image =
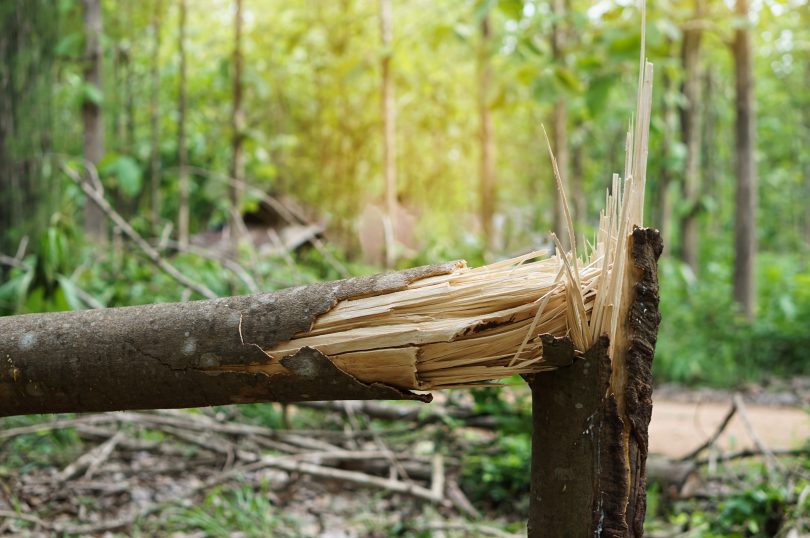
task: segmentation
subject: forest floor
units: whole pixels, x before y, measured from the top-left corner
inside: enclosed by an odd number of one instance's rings
[[[673,458],[681,458],[699,446],[717,430],[731,407],[734,393],[728,390],[712,389],[691,389],[675,386],[658,387],[654,393],[653,417],[650,426],[650,452]],[[783,382],[770,387],[750,386],[745,392],[746,411],[751,427],[764,444],[771,449],[782,450],[799,448],[810,439],[810,416],[805,409],[810,408],[810,379],[796,379],[789,383]],[[733,417],[715,443],[723,451],[756,449],[755,443],[742,418],[738,415]]]
[[[471,476],[464,454],[474,449],[485,455],[482,473],[507,473],[506,461],[516,459],[517,479],[525,479],[526,452],[503,453],[503,440],[511,436],[501,427],[474,428],[462,419],[428,420],[424,416],[410,423],[376,420],[349,406],[327,410],[293,406],[282,416],[280,406],[259,405],[183,411],[130,412],[66,416],[17,417],[0,422],[0,535],[47,536],[55,534],[86,536],[311,536],[325,538],[522,536],[525,494],[509,493],[500,503],[478,502],[465,487],[485,482],[485,476]],[[717,455],[754,447],[750,429],[769,450],[798,449],[810,438],[810,380],[795,380],[777,385],[744,389],[745,407],[730,420],[713,451]],[[650,444],[651,452],[674,462],[711,437],[731,408],[735,392],[663,386],[656,390]],[[453,409],[444,393],[425,410]],[[454,405],[470,405],[468,393],[457,392]],[[394,493],[391,487],[418,486],[418,493]],[[283,418],[294,429],[280,430],[272,423]],[[701,479],[701,492],[717,485]],[[673,536],[667,528],[653,536]]]

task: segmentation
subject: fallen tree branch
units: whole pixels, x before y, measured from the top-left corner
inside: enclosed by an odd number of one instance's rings
[[[704,458],[695,460],[694,466],[706,466],[714,461],[725,462],[755,457],[767,457],[767,455],[759,449],[746,449],[719,455],[713,458]],[[810,455],[810,448],[800,448],[796,449],[770,449],[770,455],[775,458],[780,457],[800,457]]]
[[[463,422],[465,426],[484,429],[496,429],[499,425],[498,417],[477,413],[469,409],[443,407],[445,408],[427,410],[420,407],[387,404],[374,401],[350,401],[346,402],[332,401],[320,401],[318,402],[298,402],[296,406],[327,411],[342,412],[347,404],[356,413],[362,414],[372,418],[391,421],[408,421],[415,422],[421,425],[443,422],[449,418]]]
[[[341,301],[390,293],[406,288],[410,283],[455,271],[457,262],[380,275],[318,284],[268,293],[193,302],[4,317],[0,318],[0,351],[6,359],[0,365],[0,416],[53,412],[80,412],[159,408],[180,408],[250,402],[361,399],[403,399],[430,400],[430,395],[417,395],[381,382],[364,383],[351,374],[352,362],[338,367],[331,359],[308,346],[273,363],[274,374],[249,369],[250,365],[271,363],[266,351],[311,327],[315,319]]]

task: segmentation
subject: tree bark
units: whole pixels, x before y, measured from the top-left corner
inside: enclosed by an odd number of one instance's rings
[[[392,35],[392,9],[390,0],[380,0],[379,6],[380,14],[380,26],[383,52],[381,64],[382,70],[382,86],[381,95],[383,123],[383,159],[385,202],[388,225],[386,231],[386,267],[393,267],[396,261],[395,252],[397,211],[396,143],[395,139],[396,117],[393,83],[391,79]]]
[[[240,238],[241,222],[241,210],[242,184],[244,180],[244,159],[243,150],[244,118],[242,98],[243,89],[242,78],[243,61],[242,50],[242,29],[243,25],[242,0],[235,0],[234,31],[234,44],[233,99],[233,107],[231,120],[232,128],[232,160],[230,174],[229,190],[230,204],[229,226],[231,242],[231,247],[235,252]]]
[[[628,262],[633,269],[627,272],[625,289],[633,290],[624,315],[624,330],[618,334],[615,357],[608,356],[609,342],[604,336],[582,357],[575,359],[570,367],[534,375],[528,379],[533,394],[533,425],[530,511],[528,532],[529,538],[569,536],[639,537],[643,535],[643,524],[646,508],[646,461],[648,445],[648,427],[652,410],[652,381],[651,368],[659,321],[658,302],[657,260],[662,250],[660,236],[656,230],[636,228],[632,235],[628,252]],[[556,354],[573,356],[573,348],[569,342],[560,341]]]
[[[685,100],[685,105],[682,111],[682,128],[683,140],[687,150],[683,194],[687,209],[681,221],[681,258],[697,275],[699,266],[699,235],[698,220],[701,188],[700,165],[701,132],[700,128],[701,88],[700,65],[700,47],[702,32],[699,28],[691,28],[684,31],[683,38],[682,60],[684,75],[683,92]],[[702,0],[695,0],[695,18],[700,18],[703,13]]]
[[[736,29],[733,48],[735,67],[736,97],[736,173],[737,177],[735,227],[734,296],[748,319],[753,319],[755,310],[756,298],[755,278],[757,198],[757,178],[754,152],[756,143],[754,101],[754,80],[752,54],[752,39],[750,30],[747,26]],[[739,18],[749,21],[748,0],[736,0],[736,13]]]
[[[491,114],[489,103],[492,81],[492,67],[489,59],[491,43],[490,15],[486,14],[482,20],[480,27],[481,37],[478,56],[478,98],[479,120],[480,161],[479,168],[480,182],[479,187],[480,215],[483,238],[484,250],[489,250],[493,245],[493,221],[495,198],[495,180],[494,159],[495,147]]]
[[[160,220],[160,177],[161,173],[160,154],[160,59],[162,6],[162,0],[155,0],[153,5],[152,22],[153,39],[152,44],[151,85],[150,121],[151,137],[150,176],[150,218],[153,230],[157,230]]]
[[[172,408],[269,401],[284,402],[353,399],[431,399],[380,383],[366,384],[337,368],[330,359],[308,347],[281,361],[287,372],[268,376],[242,367],[268,361],[264,351],[309,328],[316,318],[344,299],[395,292],[418,280],[452,271],[457,264],[451,263],[374,276],[319,284],[269,293],[192,302],[45,314],[34,314],[0,318],[0,416],[56,412],[81,412],[155,408]]]
[[[187,248],[189,243],[189,222],[190,218],[189,201],[189,176],[187,166],[186,128],[187,80],[186,49],[185,45],[186,37],[186,27],[187,7],[186,0],[179,0],[178,6],[179,12],[178,27],[179,76],[178,99],[178,136],[179,196],[178,225],[178,239],[181,249]]]
[[[86,43],[85,48],[85,65],[84,76],[86,84],[100,94],[102,86],[102,49],[101,45],[102,31],[102,16],[100,0],[84,0],[84,26]],[[82,102],[82,116],[84,127],[84,158],[90,165],[97,166],[104,154],[104,126],[101,108],[96,95],[87,95]],[[85,226],[85,234],[93,241],[101,243],[107,243],[107,233],[105,216],[95,204],[86,203],[84,210]],[[91,181],[88,173],[87,181]]]

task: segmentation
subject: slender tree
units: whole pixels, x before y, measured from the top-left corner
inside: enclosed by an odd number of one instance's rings
[[[84,0],[85,56],[84,78],[88,87],[95,90],[87,93],[82,103],[82,116],[84,128],[84,135],[83,142],[85,159],[89,165],[97,166],[104,154],[104,126],[100,101],[102,74],[102,49],[101,45],[102,31],[102,16],[100,0]],[[105,217],[101,210],[94,204],[88,201],[85,205],[85,233],[91,240],[102,243],[106,242],[107,238]]]
[[[757,245],[756,238],[757,198],[757,176],[754,155],[756,143],[754,100],[754,78],[752,56],[752,39],[750,27],[747,24],[736,29],[733,45],[736,91],[736,173],[737,179],[736,194],[734,283],[734,296],[745,314],[750,320],[754,317],[756,298],[755,275],[755,265]],[[735,13],[742,20],[749,21],[749,8],[747,0],[736,0]]]
[[[685,103],[681,113],[683,141],[686,147],[686,162],[683,189],[683,196],[688,205],[688,209],[681,221],[681,256],[684,262],[689,265],[693,272],[698,273],[699,232],[698,227],[698,219],[701,187],[700,168],[701,131],[700,124],[701,96],[700,51],[702,32],[698,23],[703,14],[703,0],[695,0],[694,19],[689,22],[683,34],[682,61],[684,77],[683,92]]]
[[[385,230],[386,240],[386,267],[393,267],[395,260],[397,197],[396,153],[396,142],[395,138],[396,118],[393,83],[391,75],[392,39],[392,19],[391,0],[379,0],[379,11],[380,27],[383,51],[381,63],[382,73],[382,94],[381,98],[383,122],[383,153],[384,185],[387,225]]]
[[[242,72],[243,68],[242,43],[243,16],[242,9],[242,0],[235,0],[234,28],[233,85],[233,105],[231,121],[232,127],[232,160],[230,174],[231,180],[229,184],[230,206],[230,235],[232,247],[235,249],[239,239],[240,224],[238,220],[240,216],[241,195],[244,176],[243,134],[244,122],[242,97],[243,89]]]
[[[677,117],[673,98],[675,91],[673,80],[670,72],[665,68],[662,73],[663,99],[663,116],[662,137],[660,158],[662,166],[657,187],[658,203],[658,211],[657,222],[659,222],[662,241],[664,248],[664,252],[669,252],[670,239],[672,234],[673,204],[670,188],[674,180],[672,168],[672,155],[673,137],[677,130]]]
[[[179,191],[178,237],[181,248],[187,247],[189,242],[189,178],[187,166],[186,129],[187,72],[185,40],[186,36],[186,23],[187,9],[186,0],[178,0],[178,42],[179,64],[178,101],[178,139]]]
[[[150,106],[151,116],[151,149],[150,172],[150,218],[153,228],[157,228],[160,216],[160,98],[160,62],[159,58],[161,43],[162,15],[162,0],[155,0],[153,5],[152,22],[152,30],[153,34],[152,47],[151,82],[151,102]]]
[[[489,100],[493,76],[490,59],[491,37],[490,19],[489,14],[484,14],[480,24],[480,40],[477,65],[478,69],[478,97],[479,119],[480,159],[479,171],[480,177],[479,193],[480,199],[480,217],[484,241],[485,250],[489,250],[493,244],[493,233],[492,229],[495,197],[495,182],[494,159],[495,148],[492,121]]]
[[[560,97],[553,106],[551,122],[552,126],[552,146],[558,166],[563,186],[568,192],[567,182],[569,177],[570,165],[568,138],[568,111],[565,97]],[[564,63],[565,30],[562,21],[566,12],[566,5],[565,0],[552,0],[552,6],[553,20],[551,38],[552,57],[555,63],[559,65]],[[553,192],[554,206],[554,231],[563,245],[567,248],[568,238],[565,222],[564,211],[561,197],[556,194],[556,181],[555,179]]]

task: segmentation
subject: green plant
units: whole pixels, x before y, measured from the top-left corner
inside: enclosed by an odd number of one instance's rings
[[[482,502],[496,508],[507,504],[511,511],[520,514],[527,514],[530,487],[528,470],[531,457],[531,440],[528,434],[501,435],[489,445],[479,448],[474,452],[465,456],[463,460],[462,483],[464,490],[474,502]]]
[[[200,506],[179,509],[168,518],[167,528],[175,532],[187,532],[200,531],[207,536],[218,537],[228,537],[238,533],[242,536],[262,538],[269,536],[299,536],[297,524],[278,507],[272,504],[264,487],[257,491],[247,486],[238,489],[228,490],[217,488],[211,491]]]

